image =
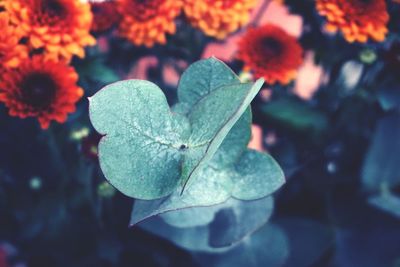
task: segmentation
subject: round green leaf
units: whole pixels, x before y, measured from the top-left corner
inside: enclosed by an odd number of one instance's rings
[[[131,197],[142,199],[156,199],[170,194],[177,186],[180,180],[182,156],[181,147],[190,132],[188,123],[183,116],[173,116],[170,110],[165,97],[161,90],[154,84],[146,81],[136,80],[130,80],[114,83],[104,88],[90,98],[90,118],[97,131],[104,135],[99,145],[99,156],[101,167],[105,176],[113,186],[123,193]]]
[[[186,71],[182,75],[178,87],[178,96],[179,102],[189,104],[187,105],[192,106],[212,91],[224,85],[241,83],[239,79],[233,71],[224,63],[212,56],[211,58],[198,61],[190,65]]]
[[[285,182],[284,174],[282,170],[275,160],[270,155],[253,150],[248,150],[242,154],[242,155],[235,167],[236,175],[232,176],[234,185],[232,196],[242,200],[251,200],[261,198],[271,194],[282,186]]]

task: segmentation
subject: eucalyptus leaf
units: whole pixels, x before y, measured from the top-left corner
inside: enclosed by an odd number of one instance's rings
[[[179,102],[173,106],[173,111],[185,115],[189,114],[197,102],[198,102],[213,91],[223,86],[240,83],[240,79],[236,75],[228,66],[218,59],[212,57],[194,63],[183,73],[178,86],[178,94]],[[226,166],[230,164],[235,163],[240,155],[245,149],[251,137],[251,123],[252,117],[250,108],[249,107],[228,134],[214,156],[213,162],[221,166]]]
[[[184,228],[205,225],[213,222],[210,226],[211,235],[210,238],[210,245],[218,247],[230,245],[231,239],[239,240],[248,234],[248,233],[264,224],[269,218],[272,213],[273,207],[273,197],[266,197],[255,201],[242,201],[232,198],[220,204],[207,207],[194,207],[161,214],[160,217],[171,226]],[[220,227],[224,228],[224,231],[220,231]]]
[[[155,84],[146,81],[136,80],[130,80],[114,83],[97,92],[90,100],[90,116],[92,124],[99,133],[105,135],[99,145],[99,155],[100,163],[103,173],[110,183],[123,193],[129,196],[144,199],[153,199],[170,194],[179,184],[181,173],[181,162],[183,157],[180,147],[190,134],[189,122],[178,115],[178,119],[171,113],[164,94]]]
[[[213,254],[199,253],[194,253],[194,257],[200,265],[206,267],[210,266],[221,267],[243,266],[250,267],[257,267],[261,266],[272,267],[281,267],[286,261],[290,253],[288,241],[287,237],[279,226],[272,224],[267,224],[252,235],[248,237],[238,245],[227,251]]]
[[[224,203],[207,208],[199,208],[189,209],[171,213],[172,217],[163,215],[163,220],[167,223],[161,223],[157,217],[153,217],[145,223],[139,224],[139,226],[151,232],[170,240],[178,245],[188,249],[199,251],[217,252],[225,250],[231,246],[236,244],[247,236],[255,231],[267,222],[272,213],[273,205],[272,196],[258,200],[250,201],[242,201],[231,198]],[[229,216],[231,220],[227,221],[224,218]],[[192,219],[189,215],[193,215]],[[207,225],[211,219],[211,223]],[[178,226],[177,228],[171,226]]]
[[[216,248],[209,246],[208,241],[209,231],[207,225],[200,226],[187,228],[177,228],[170,225],[165,222],[160,218],[156,217],[153,217],[145,223],[139,225],[139,227],[151,233],[167,240],[184,249],[193,251],[197,251],[213,253],[220,253],[231,249],[230,247],[220,248]]]
[[[233,127],[228,134],[209,163],[209,164],[215,168],[220,168],[227,167],[231,166],[237,162],[241,155],[246,149],[251,137],[251,127],[252,117],[250,108],[249,107]]]
[[[174,227],[181,228],[186,228],[191,227],[202,226],[206,225],[210,223],[214,220],[215,213],[216,213],[220,210],[220,206],[224,205],[227,202],[224,202],[223,204],[203,207],[202,206],[178,210],[171,212],[167,212],[159,215],[166,223]]]
[[[178,86],[178,95],[179,103],[184,103],[189,106],[192,106],[213,91],[221,86],[240,83],[240,81],[236,74],[226,65],[221,61],[213,57],[198,61],[189,66],[187,70],[183,73]]]
[[[400,91],[398,87],[391,87],[387,88],[384,88],[380,89],[377,93],[377,99],[383,109],[386,111],[393,109],[399,109],[400,105]]]
[[[233,177],[234,188],[232,194],[233,197],[243,200],[252,200],[266,196],[271,194],[282,186],[285,182],[284,175],[278,164],[270,155],[252,150],[248,150],[243,153],[241,157],[235,166],[236,173]]]
[[[250,103],[258,93],[264,83],[264,79],[259,79],[253,84],[234,84],[221,87],[211,92],[197,103],[188,115],[189,120],[191,125],[192,133],[189,138],[188,147],[193,149],[189,150],[190,155],[184,158],[182,169],[182,174],[184,183],[184,187],[189,179],[197,174],[201,169],[214,155],[221,144],[232,128],[246,110]]]
[[[391,193],[386,193],[388,194],[381,194],[374,196],[372,196],[368,198],[368,202],[373,206],[394,216],[400,219],[400,197],[395,195]]]
[[[241,200],[253,200],[262,198],[271,194],[281,186],[284,182],[284,176],[282,171],[275,161],[270,158],[267,154],[250,150],[248,150],[243,153],[239,164],[235,164],[230,167],[215,168],[213,160],[194,177],[192,182],[182,194],[177,190],[169,196],[161,200],[150,201],[142,200],[135,201],[132,213],[131,226],[150,217],[167,212],[174,212],[177,210],[216,205],[225,201],[232,196]]]
[[[210,225],[210,233],[209,242],[212,247],[223,247],[230,246],[248,236],[267,223],[272,214],[274,201],[272,197],[266,197],[261,199],[249,201],[231,200],[231,204],[227,207],[224,207],[216,213],[214,219]]]
[[[315,132],[317,133],[325,131],[329,125],[327,116],[321,112],[310,107],[308,104],[297,99],[289,98],[283,98],[281,99],[277,99],[267,104],[263,107],[263,113],[272,119],[282,124],[295,130],[302,131]]]
[[[387,184],[390,188],[400,184],[400,176],[398,171],[398,167],[400,164],[400,156],[399,158],[400,150],[400,115],[396,113],[392,114],[389,114],[378,122],[373,138],[363,165],[362,174],[362,181],[365,188],[372,191],[378,191],[382,184]]]
[[[148,218],[163,213],[188,208],[203,206],[210,206],[224,202],[230,197],[230,193],[233,187],[230,177],[229,170],[216,170],[212,168],[203,168],[201,172],[194,178],[194,182],[190,184],[186,190],[184,190],[182,194],[180,188],[177,188],[174,193],[167,197],[162,199],[150,201],[144,200],[136,200],[133,207],[131,221],[131,225],[136,224]]]
[[[273,159],[266,154],[246,149],[251,133],[251,112],[249,105],[265,82],[261,79],[253,83],[240,83],[236,75],[224,64],[213,58],[196,63],[186,71],[179,84],[178,95],[180,102],[170,109],[163,93],[157,86],[149,82],[137,80],[123,81],[107,86],[90,99],[90,118],[97,131],[104,135],[99,145],[99,156],[101,167],[107,179],[124,194],[136,198],[132,213],[131,226],[161,213],[165,221],[172,225],[188,230],[189,236],[169,237],[190,247],[190,236],[206,235],[199,244],[202,249],[215,251],[213,247],[222,247],[229,246],[241,240],[267,222],[271,214],[273,205],[272,198],[267,196],[271,194],[283,184],[284,178],[282,171]],[[159,226],[160,235],[166,235]]]
[[[105,135],[99,145],[99,156],[102,169],[108,180],[123,193],[129,196],[141,199],[154,199],[163,197],[174,191],[180,184],[184,184],[194,175],[200,172],[201,168],[211,159],[231,129],[239,119],[262,86],[263,82],[261,79],[254,84],[237,84],[221,87],[213,91],[196,104],[190,113],[188,120],[182,115],[170,111],[164,95],[157,86],[149,82],[137,80],[129,80],[112,84],[103,89],[90,99],[90,118],[97,131]]]

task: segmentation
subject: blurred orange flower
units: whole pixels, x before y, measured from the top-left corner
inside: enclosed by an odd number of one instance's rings
[[[175,18],[180,14],[182,5],[181,0],[149,0],[145,1],[141,0],[117,0],[118,10],[122,17],[119,26],[119,34],[127,39],[136,45],[144,45],[151,48],[155,43],[164,44],[166,43],[166,33],[173,34],[176,32]]]
[[[118,11],[117,12],[116,2],[114,1],[104,1],[102,2],[90,2],[91,4],[91,10],[93,14],[93,20],[91,30],[94,32],[103,32],[109,30],[112,26],[118,22],[120,17]]]
[[[17,67],[21,63],[21,59],[28,58],[28,50],[26,46],[19,44],[21,37],[21,32],[18,31],[18,29],[10,24],[8,13],[4,12],[0,12],[0,27],[1,31],[0,38],[0,68]]]
[[[206,35],[214,37],[218,39],[222,39],[248,22],[250,18],[250,11],[257,5],[257,0],[184,0],[184,11],[186,15],[193,27],[198,28],[203,31]]]
[[[4,102],[11,116],[17,116],[21,118],[32,117],[37,117],[40,124],[43,129],[48,128],[50,121],[54,120],[60,123],[66,122],[67,114],[75,111],[75,103],[83,96],[83,90],[77,86],[78,76],[74,69],[62,62],[58,62],[45,60],[43,56],[36,56],[31,59],[27,59],[22,62],[18,68],[8,69],[3,73],[0,82],[0,102]]]
[[[92,21],[92,14],[90,10],[90,4],[80,0],[4,0],[5,9],[10,15],[11,22],[24,32],[25,36],[28,37],[28,43],[32,49],[39,51],[44,50],[45,59],[58,60],[62,60],[69,62],[73,55],[83,58],[85,54],[83,46],[94,45],[96,41],[89,33]]]
[[[385,0],[356,0],[352,1],[344,0],[316,0],[316,7],[320,15],[325,16],[327,19],[326,30],[330,32],[336,32],[341,29],[345,39],[349,42],[353,42],[355,41],[364,43],[368,41],[368,37],[376,41],[383,41],[388,31],[387,26],[389,19]]]
[[[297,74],[297,70],[303,61],[302,56],[303,52],[302,48],[295,38],[286,33],[284,30],[279,27],[272,24],[267,24],[257,28],[250,28],[243,37],[239,40],[238,58],[243,61],[245,65],[244,69],[252,71],[256,77],[263,77],[269,85],[278,82],[282,84],[287,84],[295,78]]]

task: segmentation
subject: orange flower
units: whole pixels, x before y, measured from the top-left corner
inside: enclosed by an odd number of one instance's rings
[[[295,38],[287,34],[284,30],[277,26],[271,24],[267,24],[261,27],[249,29],[239,42],[238,58],[244,62],[245,66],[245,70],[249,70],[253,71],[256,77],[264,77],[267,83],[272,84],[278,82],[282,84],[287,84],[296,77],[298,68],[302,62],[302,56],[303,50]]]
[[[164,44],[166,43],[166,33],[173,34],[176,32],[175,18],[180,14],[182,5],[180,0],[117,0],[118,10],[122,16],[121,22],[119,25],[119,33],[121,36],[126,38],[136,45],[144,45],[151,48],[155,43]]]
[[[10,24],[9,17],[7,12],[0,12],[0,27],[1,31],[0,38],[0,68],[17,67],[20,63],[22,59],[28,57],[28,50],[26,46],[19,44],[21,37],[21,32],[18,31],[18,29]]]
[[[218,39],[222,39],[248,22],[250,18],[250,12],[255,6],[258,0],[184,0],[184,11],[186,15],[193,27],[198,28],[203,31],[206,35],[214,37]]]
[[[119,15],[116,6],[116,2],[114,1],[106,1],[102,2],[91,2],[91,10],[94,16],[92,25],[91,30],[94,32],[103,32],[109,30],[113,25],[117,23],[119,19]]]
[[[74,69],[62,62],[46,61],[43,56],[36,56],[31,59],[27,59],[22,62],[18,68],[12,69],[8,69],[3,73],[0,82],[0,102],[4,102],[11,116],[17,116],[21,118],[32,117],[37,117],[42,128],[44,129],[48,128],[50,121],[54,120],[60,123],[66,122],[67,114],[75,111],[75,103],[80,99],[83,94],[83,90],[77,86],[78,76]]]
[[[28,44],[34,49],[39,50],[43,49],[46,59],[70,61],[73,55],[83,58],[85,54],[84,50],[84,46],[95,44],[95,40],[89,33],[92,21],[92,14],[90,10],[90,4],[80,0],[5,0],[5,9],[10,15],[11,21],[21,29],[25,33],[28,38]]]
[[[389,14],[388,14],[385,0],[351,0],[316,0],[316,7],[320,15],[325,16],[327,19],[326,30],[330,32],[336,32],[339,28],[348,42],[352,42],[356,41],[364,43],[370,38],[380,42],[384,40],[388,30],[386,26],[389,20]]]

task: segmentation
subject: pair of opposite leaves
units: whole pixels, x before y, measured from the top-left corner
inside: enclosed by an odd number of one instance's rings
[[[262,78],[254,83],[241,83],[233,71],[215,57],[193,63],[182,75],[178,88],[179,103],[170,110],[164,94],[155,84],[141,80],[126,80],[109,85],[90,98],[90,115],[91,121],[97,131],[104,135],[99,145],[99,159],[104,174],[111,184],[123,193],[131,197],[144,200],[163,199],[145,203],[135,223],[149,216],[171,210],[197,206],[208,206],[221,203],[231,197],[243,200],[259,199],[272,193],[284,183],[283,173],[275,161],[267,154],[245,149],[250,138],[251,114],[249,104],[264,84]]]

